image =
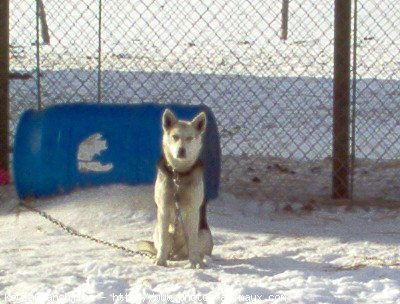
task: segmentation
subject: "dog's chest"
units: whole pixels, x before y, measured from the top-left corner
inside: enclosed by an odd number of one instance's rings
[[[197,170],[193,172],[189,175],[177,177],[175,181],[172,175],[162,170],[158,170],[155,192],[164,197],[161,201],[165,203],[170,206],[174,206],[176,199],[181,207],[199,207],[203,201],[204,197],[204,188],[202,174],[201,170]]]
[[[168,186],[166,190],[168,193],[168,197],[172,198],[172,203],[174,204],[176,199],[181,207],[190,206],[195,206],[200,204],[203,200],[203,181],[198,174],[192,174],[194,175],[178,178],[174,181],[172,177],[168,176],[167,179]]]

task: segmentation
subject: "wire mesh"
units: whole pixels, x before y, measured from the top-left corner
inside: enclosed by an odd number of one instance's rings
[[[356,86],[355,91],[356,95],[355,148],[354,195],[358,200],[375,202],[383,204],[385,200],[388,204],[399,203],[400,193],[400,163],[399,159],[400,151],[400,142],[399,138],[400,126],[399,122],[400,100],[400,67],[398,58],[400,54],[400,18],[400,4],[396,1],[359,1],[357,13],[357,55]]]
[[[88,0],[75,0],[64,2],[53,0],[42,0],[51,43],[45,44],[43,37],[44,21],[40,19],[40,72],[36,60],[36,18],[38,12],[35,0],[10,0],[11,8],[10,26],[11,44],[10,69],[17,77],[11,80],[10,94],[12,134],[19,116],[24,109],[37,107],[38,99],[37,74],[40,78],[41,100],[44,107],[58,103],[82,102],[135,103],[155,102],[160,103],[205,104],[211,108],[216,116],[221,137],[223,160],[222,189],[236,195],[260,200],[289,201],[307,201],[328,198],[331,193],[333,39],[334,1],[289,0],[287,40],[281,39],[283,1],[247,0],[194,0],[190,1],[168,0],[114,0],[110,1]],[[397,180],[398,131],[399,67],[399,4],[393,0],[374,1],[366,0],[359,3],[357,59],[355,152],[356,160],[354,192],[361,198],[397,198],[400,192],[393,181]],[[387,172],[379,187],[370,190],[379,176],[378,170]]]

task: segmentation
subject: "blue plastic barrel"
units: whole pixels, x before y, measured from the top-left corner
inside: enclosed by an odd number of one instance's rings
[[[74,189],[100,185],[119,183],[134,185],[155,183],[157,163],[162,154],[161,147],[162,130],[161,123],[162,113],[167,107],[174,111],[179,119],[191,119],[200,111],[206,111],[208,121],[201,158],[205,168],[206,199],[212,199],[218,196],[220,173],[220,146],[216,120],[210,109],[204,105],[196,106],[145,104],[127,105],[80,104],[56,105],[40,111],[28,110],[22,116],[19,122],[14,143],[13,166],[16,190],[20,198],[47,196],[70,191]]]

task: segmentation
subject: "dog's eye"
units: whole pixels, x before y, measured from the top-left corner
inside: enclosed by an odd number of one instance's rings
[[[179,136],[177,135],[173,135],[172,137],[174,141],[178,141],[179,140]]]
[[[190,142],[194,139],[192,138],[194,137],[190,136],[186,138],[186,141]]]

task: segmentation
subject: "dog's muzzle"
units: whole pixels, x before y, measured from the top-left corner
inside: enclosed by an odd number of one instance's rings
[[[177,157],[180,158],[186,158],[186,149],[181,147],[182,148],[179,148]]]

